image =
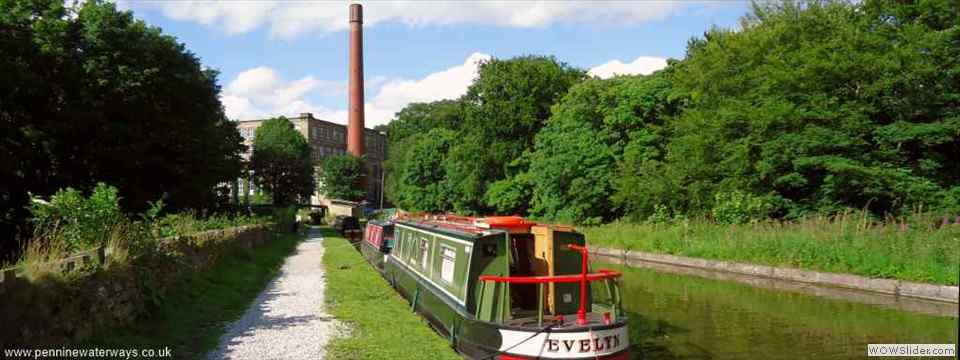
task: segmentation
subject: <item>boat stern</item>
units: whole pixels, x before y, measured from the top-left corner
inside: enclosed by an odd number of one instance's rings
[[[533,330],[500,329],[501,341],[498,358],[503,360],[524,359],[611,359],[624,360],[629,359],[629,336],[626,322],[621,322],[610,326],[599,328],[583,327],[555,330],[549,328],[543,331]]]

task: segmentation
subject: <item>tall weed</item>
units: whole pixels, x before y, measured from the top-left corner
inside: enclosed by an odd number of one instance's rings
[[[590,244],[626,249],[712,259],[736,261],[905,280],[957,285],[960,272],[960,224],[949,218],[916,212],[908,216],[881,221],[874,219],[866,212],[849,211],[833,216],[818,215],[792,221],[757,221],[741,224],[724,224],[702,218],[666,223],[641,223],[617,222],[601,226],[580,228]]]

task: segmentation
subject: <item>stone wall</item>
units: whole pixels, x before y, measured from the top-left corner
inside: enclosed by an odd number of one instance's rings
[[[159,239],[154,248],[133,260],[122,262],[112,261],[111,256],[118,256],[100,248],[60,261],[64,273],[29,280],[14,270],[3,271],[0,281],[0,348],[30,347],[60,345],[79,342],[91,336],[98,330],[129,324],[137,320],[186,272],[201,271],[214,264],[221,257],[239,249],[252,249],[267,243],[274,232],[273,224],[206,231],[188,236]]]
[[[813,284],[831,286],[872,292],[889,295],[900,296],[957,304],[960,290],[957,286],[919,283],[899,280],[872,278],[849,274],[843,274],[779,267],[677,256],[599,247],[590,247],[590,252],[599,255],[615,257],[621,257],[625,259],[726,272]]]

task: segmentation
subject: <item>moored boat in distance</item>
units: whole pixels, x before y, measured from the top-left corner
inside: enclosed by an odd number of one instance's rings
[[[382,272],[384,263],[394,243],[394,224],[390,221],[368,221],[363,233],[363,241],[359,243],[359,250],[367,261],[377,269]]]
[[[418,312],[463,355],[476,359],[629,359],[627,320],[620,310],[619,273],[607,269],[589,273],[584,236],[570,227],[535,223],[517,216],[495,217],[467,217],[448,215],[425,215],[416,217],[398,218],[392,222],[368,222],[361,248],[365,257],[411,304],[412,309]]]

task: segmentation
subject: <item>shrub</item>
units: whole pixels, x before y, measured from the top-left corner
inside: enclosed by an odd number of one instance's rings
[[[720,192],[716,193],[714,198],[715,202],[711,211],[715,221],[725,224],[739,224],[762,219],[768,215],[771,207],[769,203],[762,198],[749,193],[738,191],[731,192]]]
[[[48,202],[35,198],[30,209],[37,229],[57,229],[55,241],[61,241],[66,251],[75,251],[102,244],[107,237],[107,230],[123,220],[123,216],[120,210],[118,192],[115,187],[99,182],[89,197],[84,197],[79,191],[69,187],[58,191],[52,196]]]
[[[274,209],[273,216],[273,221],[277,227],[283,231],[293,231],[295,228],[297,209],[294,205],[289,207],[279,207]]]

